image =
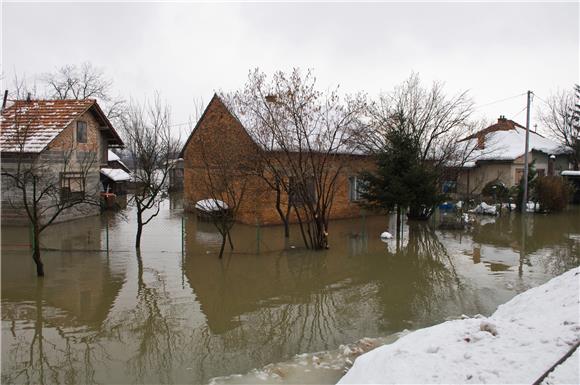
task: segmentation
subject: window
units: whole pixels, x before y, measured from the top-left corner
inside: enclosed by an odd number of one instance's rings
[[[356,202],[362,200],[362,193],[366,192],[365,182],[358,177],[356,176],[352,176],[350,177],[349,178],[349,198],[351,202]]]
[[[442,192],[445,193],[456,193],[457,191],[457,182],[452,180],[444,180],[442,184]]]
[[[87,143],[87,123],[83,121],[77,121],[76,131],[76,135],[77,143]]]
[[[61,201],[72,201],[83,200],[85,193],[85,180],[81,172],[68,172],[64,173],[61,173]]]

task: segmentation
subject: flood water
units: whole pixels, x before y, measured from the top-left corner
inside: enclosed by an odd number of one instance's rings
[[[30,254],[27,228],[2,227],[1,293],[2,307],[2,383],[185,383],[256,382],[336,382],[344,369],[339,365],[320,365],[319,359],[337,360],[336,352],[360,340],[387,343],[401,331],[416,329],[465,315],[488,314],[518,293],[580,264],[580,211],[578,206],[558,215],[529,215],[524,223],[517,214],[483,218],[469,231],[437,230],[437,217],[428,223],[406,226],[402,243],[380,241],[379,234],[388,227],[394,229],[394,218],[368,217],[331,222],[329,251],[313,252],[302,249],[298,229],[292,227],[290,243],[285,244],[281,227],[234,226],[233,235],[235,250],[218,259],[220,237],[211,224],[197,221],[194,215],[183,215],[178,197],[174,197],[144,231],[140,258],[133,249],[135,222],[130,208],[122,214],[111,214],[54,225],[46,231],[41,241],[47,277],[37,280]]]

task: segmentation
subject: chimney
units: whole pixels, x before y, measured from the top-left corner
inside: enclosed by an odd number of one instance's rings
[[[507,120],[504,115],[500,115],[500,117],[498,119],[498,123],[502,123],[506,121]]]
[[[477,136],[477,149],[484,149],[485,147],[485,134],[481,134]]]
[[[29,92],[27,93],[27,97],[26,101],[29,102],[31,101],[31,93]]]
[[[548,176],[554,176],[554,169],[556,156],[552,154],[552,155],[549,156],[548,165]]]
[[[7,101],[8,94],[8,90],[6,89],[4,93],[2,105],[2,112],[5,109]]]

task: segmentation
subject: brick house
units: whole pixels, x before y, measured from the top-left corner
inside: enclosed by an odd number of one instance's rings
[[[457,180],[457,193],[461,195],[479,195],[486,184],[495,181],[500,181],[509,188],[518,184],[523,174],[524,166],[526,128],[512,120],[501,116],[496,123],[461,140],[472,142],[475,149],[470,160],[458,171]],[[569,169],[569,160],[565,149],[555,142],[530,129],[529,138],[529,163],[533,161],[538,175],[559,175],[561,171]]]
[[[256,159],[256,152],[264,151],[242,123],[228,108],[218,95],[214,95],[185,144],[180,154],[183,159],[184,177],[184,209],[192,211],[197,201],[211,198],[203,181],[207,176],[205,166],[200,156],[202,152],[210,156],[227,153],[229,162],[243,168]],[[374,167],[374,160],[366,154],[333,154],[332,160],[342,167],[336,182],[337,189],[330,214],[331,219],[355,217],[361,215],[361,208],[358,203],[359,197],[357,176],[360,172]],[[240,203],[237,220],[249,224],[280,224],[281,220],[276,210],[276,194],[260,177],[245,175],[246,191]],[[268,151],[266,156],[280,156],[274,151]],[[282,197],[282,204],[287,207],[288,197]],[[295,222],[296,218],[291,216],[290,221]]]
[[[70,199],[87,194],[98,194],[100,190],[100,169],[108,166],[108,149],[112,147],[123,147],[123,142],[95,100],[87,99],[84,100],[17,100],[3,110],[0,128],[0,141],[3,172],[17,168],[18,160],[25,157],[26,161],[20,160],[21,164],[43,163],[46,175],[54,175],[54,183],[59,183],[60,199]],[[21,199],[17,193],[6,187],[9,183],[8,177],[2,175],[2,223],[26,223],[26,215],[23,211]],[[62,221],[76,218],[82,216],[98,214],[99,210],[98,206],[81,205],[63,211],[57,220]],[[81,178],[79,170],[84,164],[86,169]]]

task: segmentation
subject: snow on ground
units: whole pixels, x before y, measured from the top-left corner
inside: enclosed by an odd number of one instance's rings
[[[579,381],[580,365],[580,351],[576,349],[576,352],[571,356],[563,363],[555,368],[542,383],[543,385],[562,384],[576,384],[580,383]]]
[[[391,344],[380,347],[357,358],[349,372],[340,380],[338,384],[388,383],[532,383],[569,351],[580,338],[579,312],[580,292],[580,268],[575,268],[555,278],[543,285],[524,292],[498,308],[490,318],[481,317],[469,318],[451,321],[410,333]],[[543,383],[580,383],[580,374],[578,370],[578,351],[551,374]]]

